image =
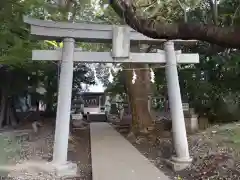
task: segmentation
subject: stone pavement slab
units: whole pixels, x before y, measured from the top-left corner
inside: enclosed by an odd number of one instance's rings
[[[127,140],[110,125],[104,122],[98,123],[90,123],[91,143],[92,169],[93,180],[170,180],[167,176],[156,167],[146,158]]]

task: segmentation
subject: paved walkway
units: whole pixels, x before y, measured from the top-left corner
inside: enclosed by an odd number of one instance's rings
[[[107,123],[90,123],[91,141],[91,145],[92,167],[92,172],[93,180],[169,180],[169,178],[165,175],[157,168],[146,158],[128,141],[112,127]]]

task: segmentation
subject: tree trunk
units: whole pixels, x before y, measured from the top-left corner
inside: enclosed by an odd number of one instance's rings
[[[30,108],[29,101],[28,97],[29,98],[28,94],[27,96],[26,94],[25,101],[25,105],[27,106],[27,110],[31,109]]]
[[[45,113],[47,116],[51,116],[52,114],[56,115],[53,113],[53,106],[54,102],[53,97],[54,93],[51,86],[51,81],[49,77],[47,83],[47,89],[46,87],[47,92],[45,93],[46,99],[45,103],[46,105]]]
[[[3,126],[5,125],[10,126],[10,125],[14,127],[18,124],[19,120],[17,116],[16,111],[14,104],[13,99],[12,97],[8,98],[10,97],[5,96],[5,104],[4,111],[1,112],[1,117],[3,121],[2,121],[1,125]]]
[[[6,121],[6,125],[16,126],[18,121],[18,120],[15,109],[13,97],[9,97],[7,100],[7,105],[6,109],[7,108],[5,112],[6,112],[5,117]]]
[[[47,102],[46,106],[46,110],[44,110],[48,113],[52,112],[53,103],[49,102]]]
[[[9,101],[8,99],[7,104],[5,118],[6,123],[5,121],[6,125],[6,126],[10,126],[10,117],[9,113],[10,115]]]
[[[10,112],[11,120],[11,125],[14,126],[15,126],[20,123],[20,120],[18,116],[17,115],[15,104],[15,99],[13,96],[10,100],[10,110],[11,108]]]
[[[38,114],[40,110],[39,107],[40,103],[39,100],[36,100],[36,111]]]
[[[1,104],[0,119],[0,128],[2,128],[5,117],[7,104],[7,95],[4,90],[2,90],[1,95]]]
[[[149,111],[148,110],[148,97],[149,93],[148,84],[150,83],[149,79],[146,79],[146,73],[148,73],[148,70],[135,70],[137,77],[135,84],[132,84],[132,78],[133,72],[129,70],[129,71],[126,72],[127,76],[126,80],[127,82],[127,89],[130,103],[132,114],[132,130],[133,132],[146,131],[148,127],[152,124],[152,119]],[[131,64],[130,67],[131,68],[135,69],[144,67],[144,65],[140,64]]]
[[[163,23],[159,21],[152,19],[148,19],[137,15],[132,0],[111,0],[110,4],[116,13],[122,18],[124,18],[125,22],[131,27],[140,33],[144,34],[144,35],[154,39],[168,39],[166,40],[178,39],[189,40],[194,39],[204,41],[224,47],[239,48],[240,46],[240,32],[239,34],[240,28],[238,27],[220,27],[216,25],[199,23],[179,23],[171,24]]]

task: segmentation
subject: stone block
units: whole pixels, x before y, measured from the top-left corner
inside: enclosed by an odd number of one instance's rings
[[[112,47],[112,57],[115,58],[127,58],[129,57],[130,45],[130,29],[128,27],[124,26],[113,26],[113,30]]]
[[[200,117],[198,121],[200,122],[198,122],[199,126],[200,131],[201,130],[205,130],[205,129],[210,127],[210,124],[208,118],[202,117]]]
[[[189,116],[191,117],[185,117],[185,121],[186,127],[187,132],[192,133],[198,131],[199,127],[198,129],[198,116],[194,114],[194,115]]]

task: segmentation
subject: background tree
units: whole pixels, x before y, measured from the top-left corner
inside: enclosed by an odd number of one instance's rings
[[[239,1],[214,1],[210,0],[200,1],[153,1],[149,2],[140,0],[133,3],[126,6],[121,12],[124,13],[125,20],[131,27],[135,26],[131,19],[138,18],[139,22],[135,28],[138,31],[152,38],[160,38],[173,39],[177,38],[188,39],[194,38],[205,41],[217,43],[217,45],[201,41],[195,43],[180,45],[176,45],[176,49],[180,49],[187,53],[192,52],[200,54],[200,63],[195,65],[183,65],[179,66],[179,74],[182,97],[185,102],[189,102],[190,106],[194,107],[201,116],[207,116],[214,121],[226,121],[237,120],[239,117],[239,89],[238,85],[239,69],[239,50],[230,48],[226,48],[226,46],[233,47],[239,47],[235,44],[226,44],[226,42],[222,42],[222,36],[220,37],[219,33],[227,32],[231,29],[238,29],[240,15],[239,8],[240,4]],[[155,68],[156,81],[155,85],[156,93],[166,96],[166,80],[163,68]],[[181,27],[186,28],[197,26],[205,27],[205,32],[210,30],[210,35],[205,33],[204,37],[197,31],[193,30],[195,35],[194,37],[186,31],[186,36],[182,37],[184,32],[175,31],[174,36],[172,30],[177,27]],[[111,3],[114,9],[119,14],[114,3],[123,4],[129,1],[115,1]],[[134,11],[135,14],[128,17],[129,5],[135,8]],[[144,25],[141,30],[147,30],[143,32],[138,30],[138,25]],[[224,38],[232,38],[234,33],[230,33]],[[152,30],[150,34],[145,33]],[[143,16],[147,17],[142,21]],[[218,37],[219,42],[215,42]],[[160,44],[157,48],[162,48]],[[213,29],[215,34],[212,36]],[[212,40],[209,36],[214,37]],[[167,27],[164,32],[162,30]]]
[[[43,41],[36,41],[30,38],[29,29],[22,19],[23,15],[32,16],[41,19],[54,19],[57,15],[56,7],[48,4],[43,0],[37,1],[38,0],[24,1],[17,0],[15,1],[2,1],[0,7],[1,12],[0,25],[1,29],[0,36],[0,46],[1,50],[0,59],[0,75],[1,73],[0,82],[1,103],[0,105],[1,109],[0,118],[0,126],[7,124],[15,125],[18,120],[16,114],[16,107],[19,97],[24,97],[30,94],[32,98],[36,100],[36,104],[40,100],[44,101],[51,110],[56,102],[58,82],[59,67],[58,63],[46,62],[43,61],[39,62],[33,62],[31,59],[31,53],[32,49],[47,49],[52,48],[52,45]],[[79,90],[81,87],[81,83],[91,84],[95,83],[90,69],[85,64],[76,64],[74,71],[74,81],[73,86]],[[45,95],[41,95],[35,90],[40,86],[47,90]]]

